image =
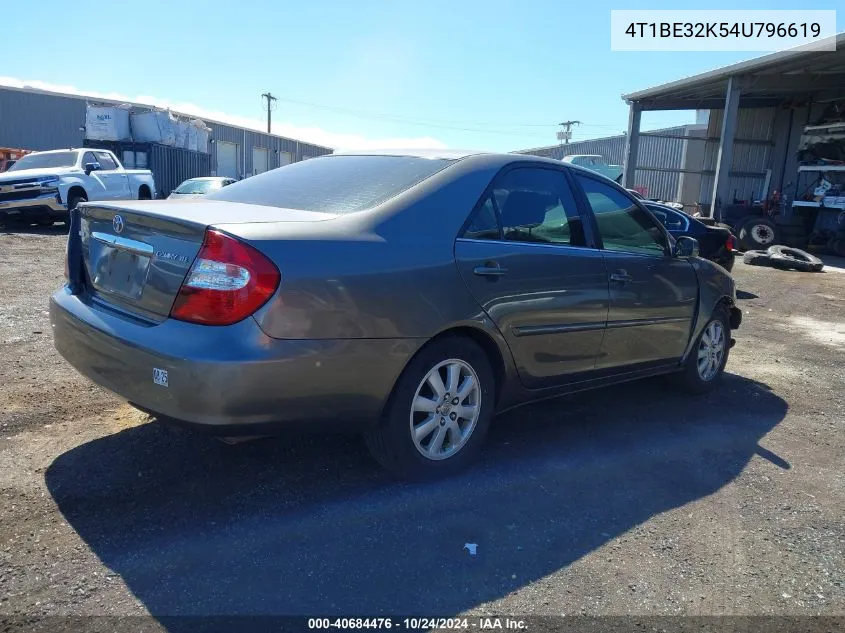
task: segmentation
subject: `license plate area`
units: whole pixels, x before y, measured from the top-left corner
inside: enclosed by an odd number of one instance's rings
[[[117,295],[132,300],[140,300],[146,283],[153,251],[152,247],[144,243],[118,238],[114,236],[93,234],[89,245],[90,275],[92,286],[98,291]]]

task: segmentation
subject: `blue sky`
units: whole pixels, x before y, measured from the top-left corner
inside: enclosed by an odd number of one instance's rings
[[[403,144],[510,150],[554,144],[557,122],[568,119],[582,120],[574,138],[592,138],[619,133],[626,128],[627,110],[619,95],[755,56],[751,53],[672,53],[610,52],[610,9],[679,9],[679,3],[654,1],[576,2],[564,0],[242,0],[236,3],[190,0],[108,3],[89,1],[41,0],[36,11],[24,2],[5,2],[3,7],[4,49],[0,83],[39,82],[85,93],[136,98],[259,127],[264,119],[262,93],[269,90],[279,97],[273,112],[274,132],[332,145]],[[657,111],[643,116],[644,127],[651,128],[693,121],[693,113]],[[708,3],[707,8],[800,9],[795,1],[760,1]],[[835,9],[842,1],[815,0],[808,9]],[[837,31],[845,31],[845,11],[839,11]]]

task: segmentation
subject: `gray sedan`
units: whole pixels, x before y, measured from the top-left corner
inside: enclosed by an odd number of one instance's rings
[[[614,182],[583,169],[532,156],[441,152],[338,153],[290,165],[227,186],[197,202],[155,201],[83,204],[71,219],[66,284],[53,295],[50,306],[57,350],[81,373],[162,420],[179,421],[223,435],[256,435],[284,428],[362,432],[375,458],[398,475],[415,478],[449,474],[469,462],[480,449],[494,413],[526,402],[664,373],[691,392],[704,392],[719,382],[741,317],[731,276],[697,255],[695,239],[675,238],[634,198]]]

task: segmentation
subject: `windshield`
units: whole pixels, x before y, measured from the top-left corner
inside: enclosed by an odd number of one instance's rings
[[[34,154],[29,154],[19,159],[8,171],[16,171],[32,169],[59,168],[76,166],[76,152],[54,152],[56,153]]]
[[[403,156],[379,156],[342,155],[317,158],[292,164],[237,182],[209,195],[210,199],[302,210],[342,214],[352,213],[376,206],[406,190],[443,169],[454,161],[445,159],[431,159]]]
[[[179,194],[205,194],[222,188],[222,181],[216,180],[187,180],[177,187],[174,191]]]

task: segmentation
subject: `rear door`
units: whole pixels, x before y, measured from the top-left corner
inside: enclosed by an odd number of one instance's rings
[[[477,206],[455,246],[456,262],[469,290],[503,334],[513,354],[521,381],[528,388],[541,388],[572,380],[593,369],[600,346],[608,310],[608,281],[603,256],[595,246],[590,230],[585,228],[565,170],[551,166],[524,166],[520,164],[500,173]]]
[[[105,187],[107,199],[119,200],[131,198],[127,175],[120,170],[119,166],[115,160],[109,152],[101,151],[95,151],[94,154],[101,168],[98,173]]]
[[[689,261],[672,256],[669,238],[658,222],[637,204],[635,200],[621,188],[587,174],[577,173],[574,178],[592,212],[606,262],[610,287],[610,306],[607,327],[596,365],[597,369],[630,369],[673,362],[682,357],[690,335],[698,297],[698,277]]]

